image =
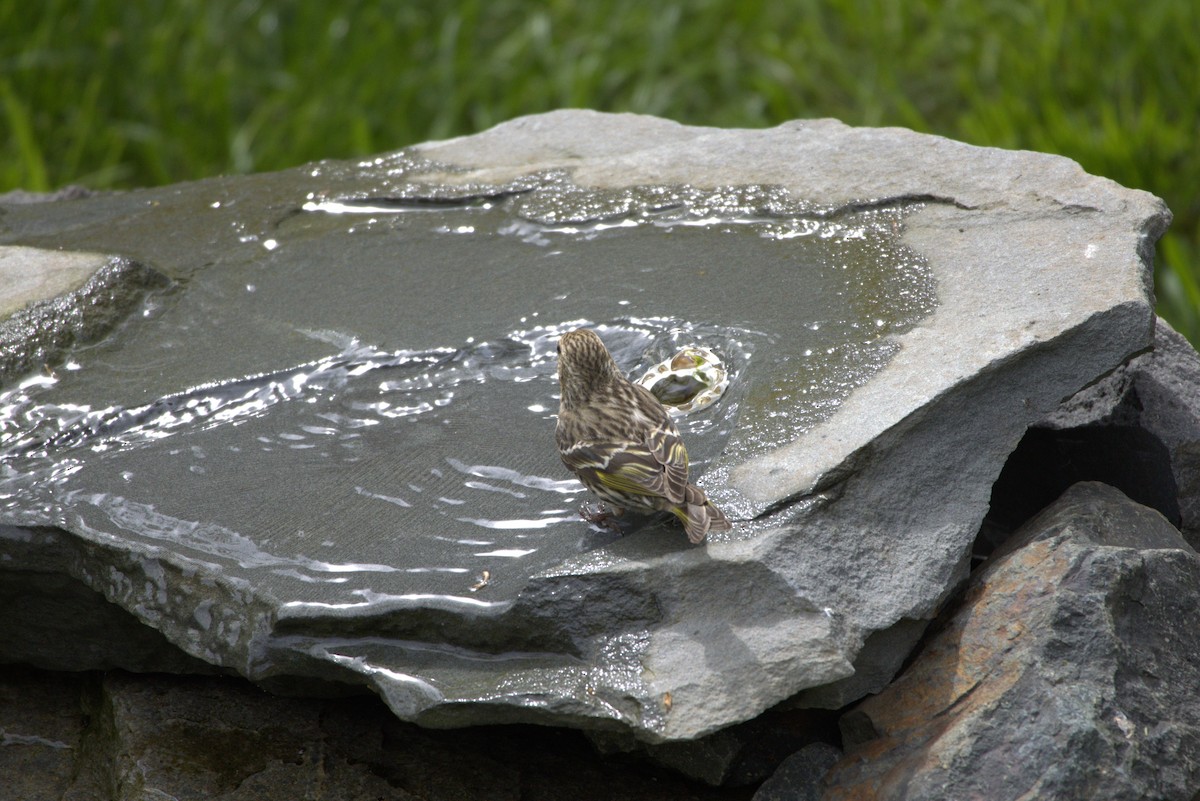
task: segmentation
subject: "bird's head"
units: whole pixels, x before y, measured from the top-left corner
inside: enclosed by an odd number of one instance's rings
[[[558,343],[558,372],[563,404],[568,407],[577,406],[587,402],[598,390],[607,386],[615,379],[621,377],[619,368],[598,335],[589,329],[579,329],[563,334]]]

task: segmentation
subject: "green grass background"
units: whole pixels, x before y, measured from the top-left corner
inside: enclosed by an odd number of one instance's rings
[[[479,130],[514,116],[565,107],[649,113],[693,124],[760,128],[794,118],[831,116],[855,125],[900,125],[981,145],[1039,150],[1069,156],[1090,172],[1160,195],[1175,213],[1175,223],[1159,245],[1156,281],[1160,313],[1195,342],[1200,341],[1200,112],[1200,4],[1193,0],[942,0],[547,0],[412,0],[408,2],[270,2],[242,0],[0,0],[0,189],[50,190],[67,184],[114,188],[154,185],[219,174],[274,170],[321,158],[361,155]]]

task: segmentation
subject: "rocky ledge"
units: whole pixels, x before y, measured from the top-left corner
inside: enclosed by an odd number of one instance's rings
[[[1113,764],[1108,787],[1157,788],[1170,799],[1196,791],[1195,723],[1186,714],[1164,723],[1195,647],[1177,624],[1191,607],[1197,501],[1196,353],[1153,315],[1149,287],[1154,243],[1170,219],[1161,202],[1048,155],[983,149],[896,129],[854,129],[826,119],[755,132],[692,128],[648,117],[560,111],[368,161],[46,204],[4,206],[0,243],[34,267],[64,259],[51,244],[130,272],[135,314],[94,345],[29,343],[33,378],[9,379],[4,397],[3,563],[24,614],[6,622],[5,659],[51,669],[232,673],[286,694],[330,694],[367,686],[401,719],[429,726],[535,723],[585,728],[604,751],[638,751],[712,783],[759,782],[767,772],[738,769],[766,740],[798,750],[760,790],[761,797],[958,797],[996,784],[1005,753],[1029,750],[1014,731],[1055,703],[1057,719],[997,798],[1086,787],[1088,759]],[[552,455],[553,340],[580,323],[596,327],[628,373],[640,373],[681,344],[709,347],[730,366],[730,390],[683,426],[702,486],[739,521],[734,531],[694,548],[670,525],[636,521],[617,540],[572,515],[580,496]]]

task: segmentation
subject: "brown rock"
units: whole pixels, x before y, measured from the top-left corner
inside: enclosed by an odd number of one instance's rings
[[[1122,798],[1191,799],[1200,786],[1200,710],[1194,702],[1194,688],[1200,685],[1200,637],[1189,622],[1197,612],[1195,587],[1200,586],[1200,559],[1164,519],[1102,484],[1080,484],[1019,531],[1013,547],[1003,549],[970,582],[956,609],[904,674],[882,693],[865,701],[843,719],[849,754],[828,774],[825,799],[947,799]]]

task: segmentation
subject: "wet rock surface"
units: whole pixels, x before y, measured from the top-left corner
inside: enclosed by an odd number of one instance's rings
[[[657,573],[679,557],[669,528],[643,525],[644,535],[619,542],[576,518],[582,488],[564,472],[549,444],[555,406],[553,340],[570,326],[596,324],[623,365],[637,373],[691,342],[719,349],[734,389],[684,422],[694,469],[788,439],[880,369],[897,349],[889,336],[909,328],[936,304],[924,259],[898,241],[907,203],[823,217],[781,187],[576,187],[558,171],[540,171],[510,186],[445,186],[411,153],[362,164],[330,164],[277,174],[5,210],[6,238],[29,245],[122,249],[173,279],[112,338],[71,358],[59,372],[6,395],[4,519],[23,559],[53,544],[59,567],[199,659],[272,683],[316,680],[374,684],[401,717],[439,724],[533,720],[632,727],[651,739],[675,739],[730,724],[807,685],[846,675],[859,634],[832,610],[794,593],[785,580],[743,553],[723,567],[705,556],[665,583]],[[705,636],[746,643],[735,650],[697,640],[687,617],[709,606],[699,582],[724,572],[752,590]],[[777,663],[769,690],[717,705],[689,703],[744,687],[763,663]],[[668,695],[683,705],[677,734],[666,727]],[[790,298],[769,285],[773,276],[807,291]],[[697,647],[727,668],[695,670]],[[803,384],[791,375],[797,362],[807,366]]]
[[[107,335],[139,305],[146,292],[167,287],[169,280],[153,269],[123,257],[99,254],[62,252],[25,247],[0,247],[0,329],[0,387],[11,385],[14,380],[33,371],[47,369],[61,362],[72,348],[97,342]]]
[[[34,581],[39,573],[66,577],[39,605],[47,630],[63,630],[55,597],[119,608],[112,626],[156,631],[123,663],[79,635],[79,668],[183,669],[200,662],[286,692],[370,687],[398,718],[436,726],[537,723],[606,730],[652,743],[691,740],[748,720],[780,702],[835,710],[885,686],[968,571],[972,546],[993,501],[993,485],[1029,427],[1047,422],[1062,402],[1153,344],[1148,285],[1153,244],[1170,217],[1157,199],[1092,176],[1060,157],[982,149],[901,130],[856,130],[832,121],[801,121],[765,131],[705,130],[642,117],[561,111],[361,163],[323,163],[287,172],[3,209],[0,244],[118,254],[168,277],[106,340],[71,351],[61,370],[3,395],[0,568]],[[711,348],[726,363],[731,384],[718,401],[680,422],[702,487],[739,521],[733,532],[691,549],[677,528],[638,520],[621,536],[588,528],[573,512],[583,495],[553,454],[554,338],[581,323],[596,326],[627,373],[637,375],[688,344]],[[1189,485],[1189,435],[1181,422],[1160,434],[1178,487]],[[70,668],[72,637],[40,664]],[[22,644],[1,655],[25,663],[41,647]],[[170,668],[161,641],[187,655]]]
[[[1200,785],[1200,711],[1193,696],[1200,677],[1200,638],[1194,630],[1200,557],[1159,513],[1135,503],[1107,484],[1085,483],[1076,485],[1026,525],[972,579],[964,595],[904,674],[878,695],[864,701],[844,718],[849,754],[828,774],[826,799],[877,798],[902,799],[1132,798],[1191,799]]]

